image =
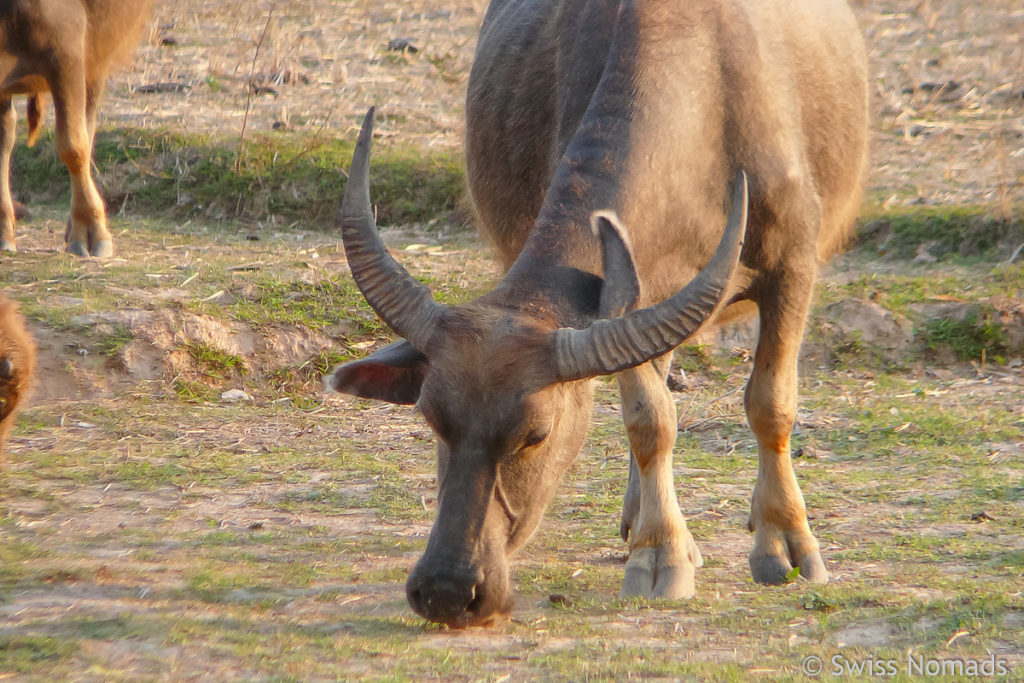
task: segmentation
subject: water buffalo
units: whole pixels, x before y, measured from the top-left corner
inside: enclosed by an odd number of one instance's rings
[[[36,359],[35,346],[15,303],[0,294],[0,467],[5,463],[4,450],[7,437],[13,425],[16,409],[26,396],[33,373]]]
[[[754,539],[748,562],[756,582],[784,583],[795,566],[806,580],[826,582],[827,575],[790,460],[790,436],[797,405],[797,358],[818,266],[843,243],[858,207],[866,163],[867,117],[866,55],[854,17],[842,0],[494,0],[486,13],[468,86],[466,151],[469,187],[484,232],[496,246],[508,270],[495,290],[463,305],[441,305],[391,257],[376,233],[367,186],[373,110],[360,134],[342,207],[342,230],[350,270],[370,305],[404,340],[334,370],[328,384],[340,392],[416,406],[437,436],[439,506],[425,551],[406,582],[408,600],[420,616],[456,627],[488,623],[511,608],[508,559],[535,530],[560,478],[583,444],[593,400],[590,378],[616,372],[630,445],[630,471],[620,530],[631,547],[621,593],[672,599],[691,596],[701,556],[683,519],[672,480],[672,453],[677,431],[675,407],[665,382],[672,350],[710,317],[711,324],[756,309],[761,329],[744,405],[760,454],[749,520]]]
[[[42,93],[51,92],[54,101],[56,150],[70,173],[72,191],[71,211],[65,238],[67,252],[83,256],[110,257],[113,253],[112,236],[108,230],[104,205],[92,178],[91,165],[97,108],[111,65],[131,51],[144,24],[153,0],[11,0],[0,4],[0,250],[16,252],[14,204],[10,192],[10,161],[15,139],[16,117],[12,104],[12,95],[28,94],[29,145],[34,144],[42,118]]]

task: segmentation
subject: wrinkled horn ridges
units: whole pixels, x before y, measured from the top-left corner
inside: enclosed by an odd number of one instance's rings
[[[359,134],[341,207],[341,226],[346,255],[354,280],[369,304],[385,323],[419,350],[424,352],[444,308],[435,302],[428,288],[410,275],[392,256],[380,239],[376,228],[369,196],[369,160],[372,137],[374,109],[370,108],[365,118]]]
[[[579,379],[618,372],[633,367],[672,350],[695,332],[717,308],[739,259],[746,227],[748,195],[746,174],[741,171],[736,178],[728,222],[720,243],[707,266],[686,286],[671,297],[660,303],[611,320],[597,320],[585,330],[563,328],[555,332],[556,371],[561,380]]]

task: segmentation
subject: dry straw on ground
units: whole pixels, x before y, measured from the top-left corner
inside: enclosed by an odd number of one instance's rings
[[[458,150],[462,137],[465,87],[485,0],[392,0],[220,2],[183,1],[159,4],[150,34],[129,69],[116,76],[101,117],[104,126],[165,126],[193,132],[238,135],[245,120],[252,131],[292,128],[313,135],[324,126],[332,135],[353,136],[355,123],[370,104],[380,106],[379,130],[384,140]],[[874,118],[870,188],[872,197],[888,206],[912,203],[974,203],[1004,214],[1024,200],[1024,6],[1015,0],[921,2],[862,0],[853,3],[870,50]],[[154,84],[161,93],[142,93]],[[258,60],[253,56],[262,38]]]
[[[1021,509],[1020,366],[948,369],[931,363],[893,374],[841,367],[804,372],[797,435],[803,448],[796,464],[834,580],[826,589],[752,587],[745,563],[751,541],[745,528],[757,450],[742,414],[742,386],[750,366],[749,348],[681,380],[679,457],[675,466],[685,513],[706,555],[698,596],[687,605],[645,607],[615,602],[625,548],[616,535],[627,464],[620,406],[610,383],[598,382],[593,431],[538,534],[515,563],[520,600],[509,625],[457,634],[427,626],[410,613],[402,584],[427,536],[436,488],[430,429],[408,408],[331,398],[303,408],[237,376],[217,389],[249,389],[256,400],[233,403],[174,396],[165,361],[186,380],[183,342],[200,341],[253,361],[307,352],[342,332],[253,327],[207,313],[270,282],[300,287],[345,277],[344,254],[336,236],[286,229],[257,242],[195,224],[118,232],[119,259],[103,263],[59,255],[64,210],[26,227],[39,249],[4,258],[7,293],[47,314],[76,313],[69,326],[40,321],[41,384],[11,444],[13,457],[0,489],[0,676],[98,680],[442,678],[446,680],[520,680],[602,678],[797,678],[803,654],[925,651],[951,657],[993,653],[1021,666],[1020,529]],[[160,2],[150,36],[129,68],[113,80],[100,125],[162,127],[239,139],[244,119],[253,138],[287,126],[304,135],[348,136],[369,103],[381,105],[381,141],[454,150],[461,145],[464,89],[484,0],[381,0],[278,2]],[[871,0],[855,4],[872,56],[875,111],[872,193],[881,202],[976,202],[996,212],[1021,196],[1024,8],[1015,0],[906,3]],[[436,252],[410,243],[429,239],[410,228],[388,234],[412,272],[467,297],[497,272],[481,248],[445,242]],[[937,265],[858,261],[856,254],[836,262],[841,276],[821,289],[837,298],[852,281],[868,281],[873,298],[897,268],[933,281],[946,276]],[[987,267],[954,278],[983,289]],[[576,606],[552,605],[551,594],[567,595]],[[418,52],[387,50],[399,38]]]

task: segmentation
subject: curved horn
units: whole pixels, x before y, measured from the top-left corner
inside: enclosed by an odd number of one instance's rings
[[[748,196],[746,175],[742,170],[736,180],[728,222],[721,241],[708,265],[686,286],[668,299],[650,307],[633,311],[615,319],[596,321],[584,330],[563,328],[554,332],[556,372],[560,380],[580,379],[614,373],[638,365],[673,349],[691,336],[716,309],[738,261],[746,229]],[[597,220],[607,220],[599,215]]]
[[[342,233],[346,255],[354,280],[369,304],[385,323],[423,353],[445,308],[435,302],[429,289],[409,274],[391,255],[380,239],[376,227],[369,195],[369,159],[373,128],[374,108],[370,108],[365,118],[357,141],[341,207]]]

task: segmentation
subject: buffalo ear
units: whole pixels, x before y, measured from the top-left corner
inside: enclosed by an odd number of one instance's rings
[[[340,393],[398,404],[414,404],[418,401],[422,384],[428,365],[428,359],[405,340],[401,340],[376,351],[363,359],[340,365],[325,377],[325,385]]]
[[[599,317],[605,319],[617,318],[636,308],[640,298],[640,284],[636,273],[630,240],[616,213],[608,210],[594,212],[591,216],[592,231],[599,237],[601,243],[604,278],[600,300]]]

